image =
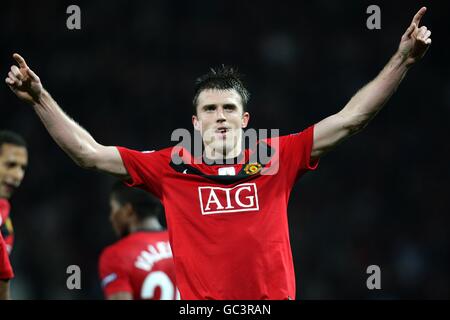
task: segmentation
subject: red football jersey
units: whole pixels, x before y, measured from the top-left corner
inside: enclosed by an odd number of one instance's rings
[[[131,179],[127,184],[145,189],[161,199],[164,206],[175,263],[177,283],[182,299],[295,299],[295,277],[289,237],[287,210],[290,193],[295,182],[304,172],[317,168],[318,162],[312,163],[310,157],[312,148],[314,125],[300,133],[259,141],[274,153],[269,163],[263,164],[253,161],[255,149],[248,148],[243,152],[240,164],[221,165],[195,164],[187,151],[173,147],[153,152],[140,152],[118,147],[125,166]]]
[[[7,246],[0,231],[0,279],[10,279],[14,277],[13,271],[10,263]],[[2,227],[4,222],[8,219],[10,207],[9,202],[5,199],[0,199],[0,228]]]
[[[9,216],[10,208],[10,204],[8,200],[3,198],[0,198],[0,226],[2,226]]]
[[[145,299],[154,300],[175,300],[179,295],[175,282],[175,273],[171,249],[168,238],[168,231],[155,232],[151,231],[137,231],[123,238],[114,244],[106,248],[101,254],[99,262],[99,272],[105,297],[118,292],[130,292],[135,300]]]
[[[12,250],[14,241],[14,233],[11,218],[9,217],[10,211],[10,205],[8,200],[4,198],[0,199],[0,233],[2,234],[8,253],[10,254]]]
[[[5,242],[4,242],[3,238],[0,233],[0,279],[4,280],[7,279],[12,279],[14,276],[12,268],[10,262],[8,253]]]

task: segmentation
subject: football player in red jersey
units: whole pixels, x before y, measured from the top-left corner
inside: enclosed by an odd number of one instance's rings
[[[158,217],[162,212],[162,207],[159,201],[145,191],[125,186],[122,182],[114,184],[110,198],[110,219],[114,230],[121,239],[117,242],[107,247],[102,253],[99,260],[99,273],[105,298],[111,300],[138,300],[142,299],[159,300],[176,300],[179,295],[175,282],[175,273],[168,233],[159,222]]]
[[[169,230],[170,242],[174,256],[177,284],[183,299],[295,299],[295,281],[287,218],[287,207],[291,190],[296,180],[309,170],[315,169],[321,156],[355,133],[360,132],[383,107],[397,88],[410,68],[423,57],[431,44],[430,31],[419,23],[427,10],[424,6],[416,14],[401,38],[398,49],[380,73],[353,96],[340,111],[296,134],[259,141],[273,156],[269,162],[249,161],[254,158],[255,149],[242,147],[243,128],[247,127],[250,117],[246,109],[249,95],[238,76],[230,69],[215,70],[198,80],[194,102],[195,111],[192,120],[194,128],[201,132],[205,154],[199,160],[186,149],[169,148],[149,153],[139,152],[120,147],[100,145],[89,133],[68,117],[44,88],[39,78],[19,55],[13,55],[19,65],[12,67],[5,82],[19,98],[31,104],[55,141],[79,166],[98,170],[118,176],[129,184],[151,192],[161,200],[164,206]]]
[[[11,220],[9,215],[10,209],[10,205],[8,201],[14,192],[20,185],[23,179],[28,161],[28,155],[25,140],[19,135],[10,131],[0,131],[0,231],[0,299],[9,299],[9,280],[14,277],[8,255],[12,249],[13,241],[13,232]]]

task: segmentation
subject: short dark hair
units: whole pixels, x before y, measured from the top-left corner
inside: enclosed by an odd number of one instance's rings
[[[6,130],[0,130],[0,153],[2,148],[3,144],[11,144],[22,147],[27,148],[27,146],[26,142],[24,138],[18,134],[12,131]]]
[[[150,217],[158,217],[162,212],[162,206],[158,200],[150,194],[140,189],[135,188],[126,186],[122,181],[118,181],[111,187],[111,196],[118,201],[121,206],[126,205],[127,203],[131,204],[139,219],[140,220]]]
[[[237,69],[229,66],[222,65],[221,67],[214,68],[210,68],[210,71],[196,79],[195,86],[195,93],[193,101],[194,114],[197,114],[197,108],[198,98],[200,94],[203,90],[212,89],[226,90],[233,89],[237,91],[241,98],[244,112],[245,110],[250,98],[250,93],[245,87],[242,78],[244,76],[240,74]]]

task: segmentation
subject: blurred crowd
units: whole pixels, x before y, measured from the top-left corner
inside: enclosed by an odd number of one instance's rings
[[[252,95],[249,107],[252,128],[279,128],[282,135],[299,131],[340,110],[356,91],[377,75],[396,50],[400,39],[421,3],[413,1],[377,1],[381,11],[381,30],[369,30],[366,26],[368,2],[362,1],[199,1],[154,0],[150,1],[76,1],[81,9],[81,30],[67,30],[66,25],[68,1],[49,0],[44,2],[20,1],[3,3],[0,15],[0,72],[6,76],[15,51],[22,55],[63,109],[103,144],[124,146],[140,150],[158,149],[172,145],[170,134],[175,128],[191,128],[192,101],[195,78],[215,66],[223,64],[238,66]],[[298,299],[449,299],[449,179],[450,93],[448,27],[449,2],[433,1],[423,21],[432,32],[433,45],[424,60],[412,68],[385,108],[362,133],[351,138],[322,158],[318,170],[305,175],[292,192],[289,210],[290,234],[296,272]],[[11,257],[17,278],[12,281],[12,296],[16,299],[102,299],[97,270],[97,260],[102,248],[116,240],[108,220],[108,194],[114,178],[78,168],[52,140],[30,107],[20,102],[5,85],[0,90],[0,128],[13,130],[24,136],[29,146],[29,167],[22,186],[12,200],[11,214],[15,229],[16,243]],[[82,290],[68,290],[66,286],[68,265],[79,265],[82,272]],[[381,270],[381,290],[367,290],[367,268],[377,264]]]

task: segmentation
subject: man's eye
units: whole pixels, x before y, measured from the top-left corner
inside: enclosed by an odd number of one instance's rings
[[[231,105],[228,105],[224,106],[224,109],[228,111],[234,111],[235,110],[235,106]]]

